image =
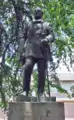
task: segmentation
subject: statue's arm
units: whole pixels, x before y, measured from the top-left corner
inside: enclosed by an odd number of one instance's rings
[[[50,24],[48,24],[47,27],[47,34],[46,38],[49,43],[51,43],[55,41],[55,37],[54,33]]]
[[[26,23],[23,30],[23,34],[22,39],[20,39],[19,51],[21,55],[23,52],[24,47],[25,43],[26,39],[27,41],[27,37],[28,25]]]
[[[28,31],[29,25],[26,23],[24,27],[24,32],[23,30],[24,37],[23,35],[24,39],[24,43],[27,39],[28,35]]]

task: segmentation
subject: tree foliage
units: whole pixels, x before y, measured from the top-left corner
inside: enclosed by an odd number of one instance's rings
[[[71,66],[74,69],[73,67],[74,59],[73,49],[74,51],[74,41],[73,43],[74,38],[73,34],[74,30],[74,14],[73,8],[74,4],[73,0],[0,0],[0,22],[1,20],[3,24],[3,28],[5,32],[0,33],[0,74],[0,91],[2,100],[5,104],[4,100],[5,101],[19,90],[22,88],[22,82],[20,72],[21,74],[21,66],[19,62],[19,49],[18,51],[19,46],[19,42],[23,35],[24,26],[28,20],[28,16],[30,19],[30,15],[26,13],[26,10],[31,11],[31,16],[33,12],[33,11],[36,6],[40,6],[43,9],[44,13],[43,19],[47,21],[52,24],[52,28],[53,27],[56,39],[56,41],[53,45],[54,49],[53,50],[53,56],[57,59],[56,66],[58,67],[61,61],[65,64],[69,71]],[[5,105],[6,107],[6,104]]]

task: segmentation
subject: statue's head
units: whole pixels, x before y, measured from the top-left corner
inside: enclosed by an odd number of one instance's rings
[[[43,15],[42,9],[39,7],[37,7],[36,9],[35,7],[34,14],[35,19],[41,19]]]

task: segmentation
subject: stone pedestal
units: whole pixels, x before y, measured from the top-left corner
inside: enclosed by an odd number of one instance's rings
[[[37,97],[28,97],[21,95],[20,95],[16,97],[16,101],[19,102],[27,102],[25,101],[30,102],[38,102],[39,101]],[[56,101],[56,97],[47,97],[45,98],[47,102],[52,101]]]
[[[9,109],[8,120],[65,120],[64,111],[64,104],[62,103],[53,102],[49,101],[51,102],[43,102],[45,103],[37,102],[13,102],[9,103]]]

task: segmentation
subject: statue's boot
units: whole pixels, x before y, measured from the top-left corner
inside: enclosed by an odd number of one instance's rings
[[[40,93],[38,93],[38,101],[41,102],[46,102],[47,100],[46,101],[46,96],[44,92]]]

